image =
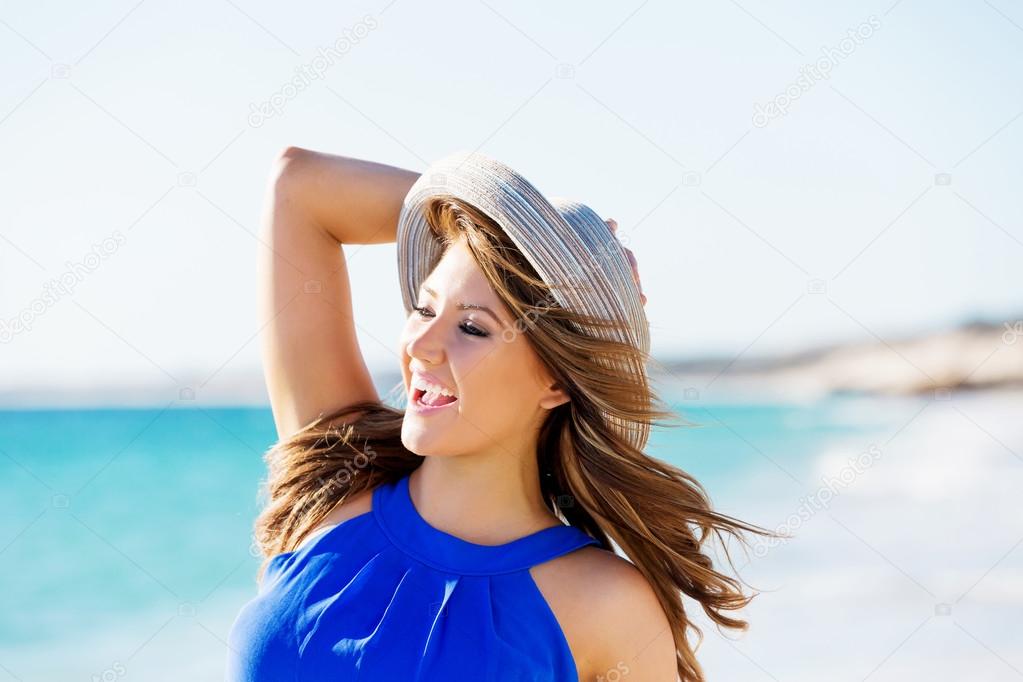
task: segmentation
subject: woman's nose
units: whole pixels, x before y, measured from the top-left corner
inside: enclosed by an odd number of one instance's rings
[[[440,330],[435,328],[436,324],[421,325],[416,329],[410,332],[406,344],[406,351],[409,356],[433,364],[439,364],[443,359],[443,342],[440,336]]]

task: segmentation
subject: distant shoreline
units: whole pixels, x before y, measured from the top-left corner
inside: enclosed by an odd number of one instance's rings
[[[1023,322],[1001,323],[974,322],[951,329],[895,340],[881,340],[857,344],[840,344],[782,356],[735,359],[721,358],[659,363],[666,369],[661,374],[691,381],[697,387],[702,380],[742,384],[743,388],[820,395],[858,394],[869,395],[920,395],[939,394],[944,391],[1023,390]]]
[[[823,397],[847,394],[921,396],[953,391],[1023,390],[1023,321],[995,323],[973,322],[946,330],[916,335],[908,338],[833,345],[785,355],[671,359],[654,358],[648,366],[652,380],[705,394],[707,386],[715,386],[714,391],[808,397]],[[0,389],[0,409],[99,407],[188,407],[189,403],[205,406],[269,407],[269,401],[262,373],[255,371],[231,372],[225,369],[209,384],[197,372],[181,386],[93,382],[59,386],[25,385]],[[373,374],[378,392],[384,398],[401,383],[401,375],[391,370]]]

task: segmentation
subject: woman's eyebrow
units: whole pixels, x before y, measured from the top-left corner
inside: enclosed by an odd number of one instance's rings
[[[461,302],[455,305],[460,309],[476,309],[481,310],[491,315],[498,324],[503,324],[502,322],[495,312],[485,305]],[[439,297],[436,291],[423,283],[422,289],[435,297]]]

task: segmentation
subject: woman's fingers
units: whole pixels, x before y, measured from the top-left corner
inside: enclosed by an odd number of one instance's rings
[[[644,306],[647,302],[647,298],[643,292],[638,270],[638,262],[635,256],[631,250],[623,246],[631,266],[634,280],[639,288],[641,301]],[[604,221],[609,227],[615,235],[618,225],[616,220],[609,218]]]
[[[626,252],[629,258],[632,268],[634,279],[639,290],[642,303],[645,305],[646,301],[646,297],[642,289],[642,284],[639,276],[638,265],[635,255],[630,250],[626,249]]]

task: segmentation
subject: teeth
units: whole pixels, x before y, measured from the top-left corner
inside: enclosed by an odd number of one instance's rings
[[[454,393],[443,388],[429,383],[420,378],[414,378],[412,382],[413,389],[414,388],[422,390],[428,395],[433,393],[432,398],[436,398],[438,394],[453,397],[457,397]]]

